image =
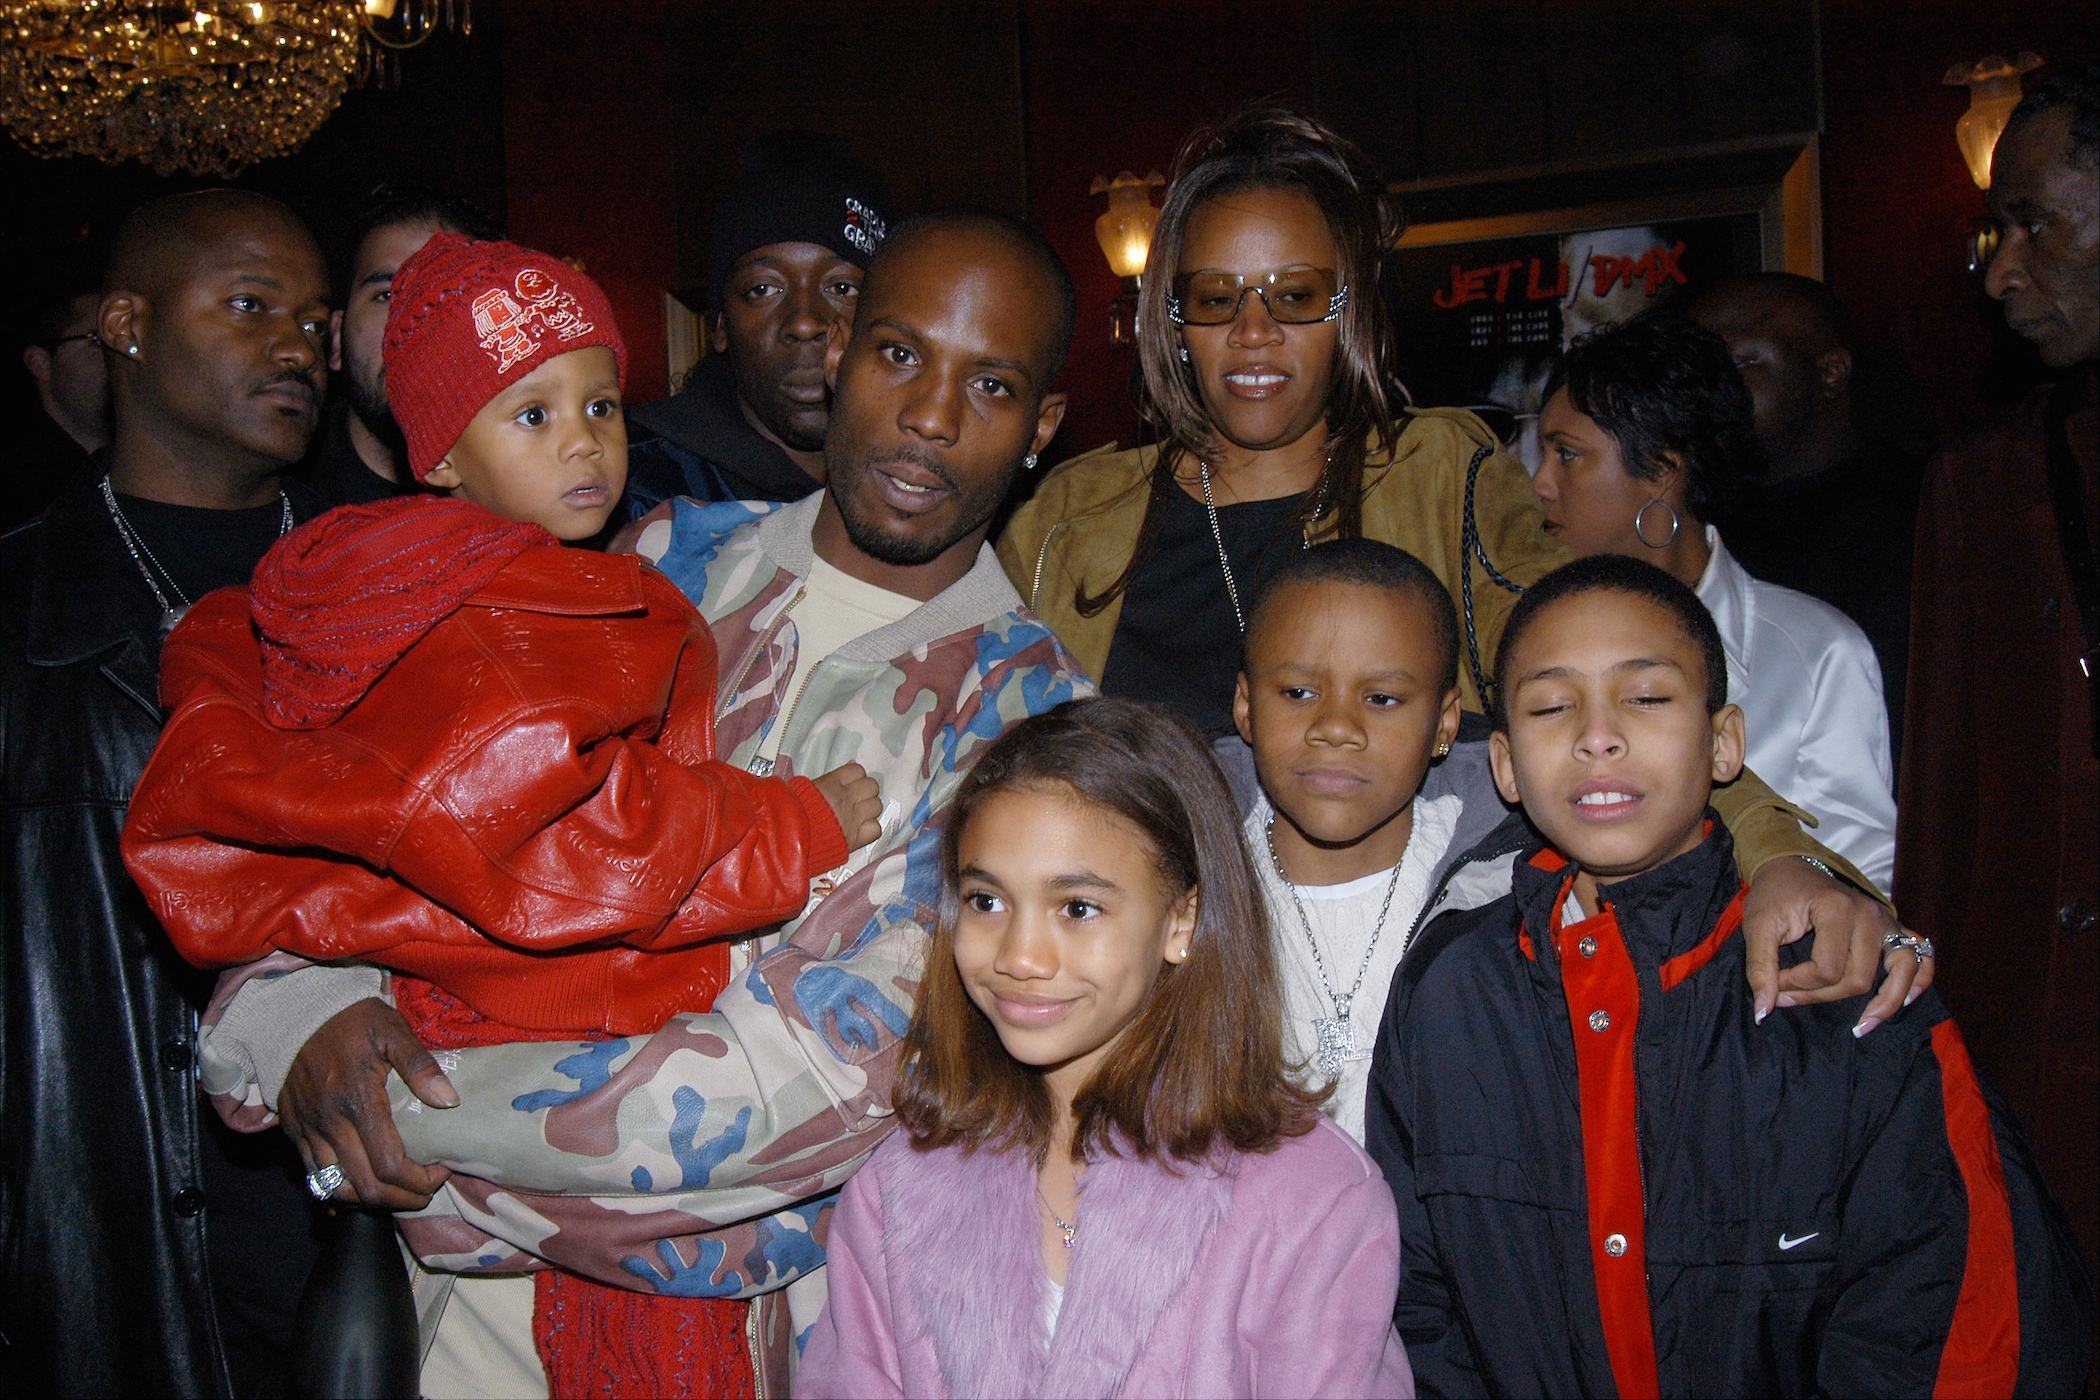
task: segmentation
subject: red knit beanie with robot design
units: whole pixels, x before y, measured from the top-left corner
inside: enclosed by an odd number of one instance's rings
[[[608,299],[592,280],[554,257],[507,242],[471,240],[440,230],[396,271],[382,349],[388,406],[406,441],[410,470],[419,483],[443,459],[478,412],[498,393],[560,354],[602,345],[614,353],[624,389],[625,353]]]

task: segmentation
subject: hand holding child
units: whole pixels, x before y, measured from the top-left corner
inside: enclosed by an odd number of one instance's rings
[[[849,850],[857,850],[874,842],[880,837],[882,804],[878,782],[859,763],[848,763],[814,779],[814,784],[829,804],[845,836]]]

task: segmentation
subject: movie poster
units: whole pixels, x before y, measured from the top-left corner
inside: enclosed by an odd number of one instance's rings
[[[1761,269],[1761,215],[1750,212],[1619,227],[1593,228],[1477,241],[1400,248],[1388,261],[1385,290],[1394,318],[1404,382],[1418,405],[1473,407],[1504,437],[1533,471],[1538,463],[1536,424],[1544,386],[1563,345],[1596,325],[1625,319],[1668,297],[1728,276]]]

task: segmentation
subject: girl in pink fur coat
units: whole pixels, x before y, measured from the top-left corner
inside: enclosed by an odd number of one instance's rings
[[[1161,709],[1109,698],[1074,701],[1012,728],[976,762],[945,829],[941,914],[904,1052],[895,1106],[901,1126],[848,1184],[829,1232],[829,1304],[808,1340],[795,1390],[803,1396],[1413,1396],[1412,1374],[1391,1321],[1400,1261],[1395,1207],[1377,1168],[1284,1072],[1279,989],[1259,892],[1228,791],[1198,734]]]

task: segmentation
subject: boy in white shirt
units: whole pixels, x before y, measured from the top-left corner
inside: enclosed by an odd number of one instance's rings
[[[1482,763],[1472,794],[1422,791],[1432,762],[1450,753],[1460,725],[1457,624],[1450,596],[1428,567],[1402,550],[1369,539],[1340,540],[1297,553],[1268,582],[1247,619],[1244,662],[1234,702],[1235,726],[1252,748],[1262,791],[1243,827],[1264,887],[1285,986],[1287,1049],[1312,1078],[1336,1085],[1325,1111],[1361,1142],[1371,1049],[1393,974],[1447,861],[1463,815],[1471,806],[1476,838],[1506,815]]]

